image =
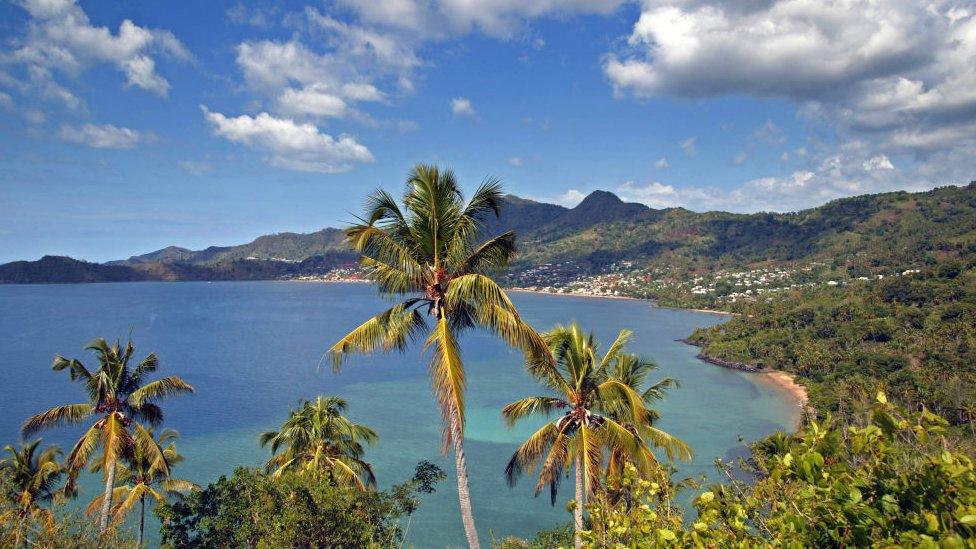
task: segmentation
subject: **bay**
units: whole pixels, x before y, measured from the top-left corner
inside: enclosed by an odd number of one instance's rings
[[[350,402],[349,417],[378,431],[379,443],[367,453],[383,488],[409,478],[418,460],[431,460],[453,475],[453,459],[440,453],[440,421],[421,351],[352,358],[340,373],[333,373],[324,351],[339,337],[387,305],[367,284],[282,282],[144,283],[0,286],[0,369],[5,383],[0,388],[0,442],[17,441],[19,424],[27,417],[50,406],[83,400],[82,386],[69,382],[66,372],[51,372],[50,363],[55,352],[94,365],[82,346],[95,337],[133,337],[139,359],[151,350],[161,357],[160,375],[178,374],[196,387],[196,395],[167,400],[165,425],[181,432],[179,446],[186,458],[177,475],[204,485],[240,465],[260,466],[269,454],[256,443],[259,432],[277,427],[297,400],[322,394],[342,396]],[[512,293],[522,315],[540,331],[575,319],[606,343],[622,327],[635,331],[631,350],[652,358],[661,368],[653,378],[674,377],[682,383],[658,407],[664,417],[658,426],[684,439],[696,450],[695,460],[679,465],[679,476],[715,478],[713,460],[741,455],[742,443],[794,426],[797,408],[786,394],[751,374],[711,366],[695,358],[697,349],[677,341],[698,327],[721,323],[725,317],[696,312],[656,308],[642,301]],[[487,334],[471,332],[461,342],[468,378],[467,446],[475,519],[485,542],[511,535],[526,536],[572,518],[563,505],[572,495],[572,484],[565,482],[556,507],[550,506],[547,496],[533,497],[534,478],[524,478],[515,489],[506,486],[502,469],[517,445],[545,420],[536,420],[508,430],[501,420],[500,409],[511,400],[541,392],[522,367],[521,356]],[[453,479],[449,478],[425,499],[411,526],[408,543],[418,547],[460,547],[464,542]],[[68,448],[80,430],[68,428],[43,433],[45,440]],[[156,521],[148,521],[148,540],[159,543]],[[86,503],[96,492],[93,478],[81,497]]]

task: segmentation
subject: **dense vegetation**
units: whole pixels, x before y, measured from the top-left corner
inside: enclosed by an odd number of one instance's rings
[[[702,347],[703,356],[761,369],[781,369],[798,375],[810,391],[813,406],[821,413],[849,414],[862,412],[871,395],[884,388],[896,401],[915,409],[923,405],[945,416],[955,425],[965,425],[969,435],[976,416],[976,269],[950,260],[932,268],[879,280],[858,281],[842,286],[817,286],[739,305],[740,315],[721,325],[696,331],[689,340]]]
[[[632,469],[623,476],[622,484],[629,492],[629,498],[615,498],[605,492],[588,506],[591,522],[585,546],[597,548],[622,547],[792,547],[895,547],[958,548],[976,546],[976,474],[971,457],[955,449],[946,437],[945,420],[927,411],[912,414],[889,404],[880,392],[860,426],[848,426],[839,421],[811,422],[795,435],[778,434],[755,445],[750,467],[758,477],[750,484],[734,480],[698,491],[694,500],[695,515],[686,518],[682,508],[672,503],[681,486],[667,480],[653,481],[638,477]]]
[[[182,548],[263,547],[348,547],[364,548],[399,547],[409,525],[409,518],[418,507],[420,495],[433,492],[438,481],[444,478],[444,473],[432,463],[420,462],[413,478],[386,491],[360,490],[354,486],[322,481],[321,476],[292,472],[273,476],[254,469],[238,468],[230,478],[223,477],[206,488],[170,505],[158,508],[157,513],[163,524],[161,531],[163,546]]]

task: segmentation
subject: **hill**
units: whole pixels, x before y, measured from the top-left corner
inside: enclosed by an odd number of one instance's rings
[[[543,264],[560,264],[559,270],[545,275],[550,284],[615,270],[621,263],[680,276],[723,269],[787,263],[822,262],[857,273],[924,264],[976,251],[976,183],[960,187],[945,187],[919,193],[895,192],[840,199],[816,208],[790,213],[735,214],[724,212],[693,212],[681,208],[657,209],[623,201],[607,191],[594,191],[573,209],[507,195],[501,218],[488,222],[482,232],[488,236],[512,229],[518,234],[521,254],[512,271],[512,283],[532,283],[524,274]],[[192,250],[174,246],[99,266],[89,263],[69,264],[45,258],[37,262],[16,262],[0,267],[0,282],[81,282],[106,280],[279,278],[299,274],[313,274],[355,262],[355,256],[344,246],[342,230],[327,228],[310,234],[284,233],[262,236],[247,244]]]

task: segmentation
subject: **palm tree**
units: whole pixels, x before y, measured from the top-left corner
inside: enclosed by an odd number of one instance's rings
[[[394,306],[364,322],[332,346],[330,351],[336,370],[348,354],[405,349],[409,343],[426,335],[424,348],[431,351],[430,372],[444,422],[443,439],[445,451],[453,444],[462,521],[470,548],[480,547],[472,513],[463,443],[465,374],[458,343],[459,335],[468,328],[485,328],[531,356],[530,365],[547,362],[546,347],[536,332],[524,322],[503,290],[489,275],[506,266],[515,255],[515,235],[510,231],[478,243],[483,221],[491,215],[498,216],[502,199],[500,183],[487,179],[466,204],[453,172],[422,164],[410,171],[400,205],[389,192],[377,191],[368,197],[365,217],[346,230],[349,242],[361,256],[361,265],[386,297],[403,299]]]
[[[98,448],[103,449],[98,464],[105,477],[104,495],[99,525],[103,533],[108,527],[118,460],[131,455],[134,442],[130,429],[134,419],[156,426],[163,420],[163,413],[156,401],[169,396],[193,392],[193,388],[178,376],[168,376],[146,383],[144,377],[158,369],[158,357],[152,352],[133,368],[129,365],[135,350],[130,339],[123,349],[118,340],[111,346],[101,337],[86,345],[86,350],[92,350],[100,364],[97,370],[91,372],[78,360],[55,356],[52,366],[55,371],[69,370],[70,380],[83,382],[87,394],[88,402],[57,406],[27,419],[21,428],[24,436],[67,423],[80,423],[92,417],[97,418],[76,443],[66,458],[66,468],[74,474],[83,469]]]
[[[40,453],[38,449],[42,441],[38,439],[32,442],[21,444],[19,448],[7,444],[4,449],[9,455],[0,460],[0,474],[9,481],[10,492],[4,495],[19,506],[21,519],[38,509],[38,503],[52,501],[56,496],[64,494],[63,490],[56,487],[65,472],[58,460],[62,453],[58,447],[50,446]]]
[[[137,546],[141,547],[144,535],[145,505],[147,496],[158,503],[164,503],[169,498],[178,498],[200,488],[195,484],[186,480],[170,478],[172,467],[185,459],[178,453],[175,443],[178,433],[171,429],[164,429],[157,439],[152,429],[136,423],[133,435],[133,451],[123,464],[117,464],[119,484],[113,491],[112,499],[119,503],[114,504],[114,520],[119,521],[139,503],[140,515]],[[87,511],[90,515],[104,505],[104,493],[95,498],[89,506]],[[100,462],[96,462],[93,467],[94,472],[100,471]]]
[[[691,451],[685,443],[652,425],[658,414],[647,406],[647,402],[659,397],[673,381],[665,380],[640,393],[640,387],[650,367],[649,363],[633,355],[622,353],[632,333],[622,330],[601,359],[597,360],[597,344],[593,333],[586,334],[574,323],[566,327],[558,326],[543,336],[556,361],[550,368],[539,365],[535,368],[538,380],[555,395],[527,397],[506,406],[501,413],[510,426],[527,416],[566,410],[558,420],[546,424],[527,439],[512,456],[504,471],[511,487],[525,471],[534,471],[541,460],[541,468],[535,490],[537,496],[547,484],[553,505],[565,469],[575,464],[576,503],[574,513],[577,547],[581,547],[580,531],[583,527],[583,506],[600,482],[604,449],[608,449],[617,466],[625,460],[634,463],[639,471],[650,472],[658,462],[648,445],[663,448],[669,457],[691,458]]]
[[[32,442],[21,444],[19,448],[7,444],[4,449],[9,455],[0,460],[0,476],[4,481],[3,488],[9,491],[3,495],[16,506],[17,510],[0,514],[0,525],[22,522],[30,518],[36,517],[46,522],[53,518],[48,510],[40,507],[40,503],[54,500],[67,494],[63,488],[55,488],[65,471],[58,462],[61,452],[55,445],[37,453],[42,440],[38,439]],[[22,526],[17,526],[10,529],[13,547],[19,547],[24,540],[28,546],[33,544],[25,536]],[[11,541],[11,537],[6,537],[7,541]]]
[[[262,447],[270,443],[273,456],[266,463],[266,471],[277,477],[287,471],[309,471],[328,474],[334,483],[342,485],[352,485],[363,491],[368,487],[375,488],[376,480],[371,465],[362,459],[365,453],[362,443],[373,445],[377,438],[375,431],[365,426],[354,423],[343,415],[349,405],[343,398],[318,396],[314,403],[304,400],[300,401],[297,409],[292,411],[280,430],[261,433],[259,441]],[[282,447],[286,448],[281,454],[277,453]]]

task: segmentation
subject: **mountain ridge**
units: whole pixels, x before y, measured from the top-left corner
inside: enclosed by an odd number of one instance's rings
[[[805,260],[844,260],[876,267],[939,254],[976,251],[976,182],[965,186],[949,186],[916,193],[901,191],[837,199],[817,207],[796,212],[740,214],[725,212],[694,212],[681,208],[654,209],[642,204],[625,202],[609,191],[595,191],[573,208],[505,194],[501,218],[488,220],[481,231],[489,236],[513,229],[519,237],[520,256],[514,266],[515,271],[546,263],[572,263],[575,274],[601,273],[620,261],[673,267],[690,271],[732,265]],[[309,233],[286,232],[259,236],[249,243],[192,250],[174,245],[126,259],[99,264],[48,256],[34,262],[21,261],[0,265],[0,283],[142,280],[254,279],[287,277],[354,265],[356,257],[346,246],[342,229],[326,228]],[[43,272],[52,268],[58,275]]]

